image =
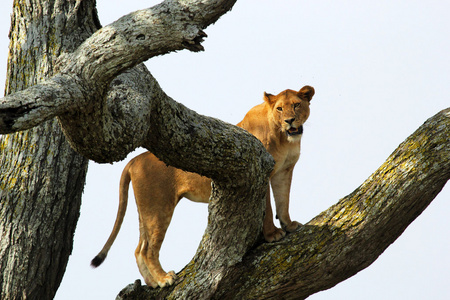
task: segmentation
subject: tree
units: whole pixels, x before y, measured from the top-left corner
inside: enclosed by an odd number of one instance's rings
[[[131,150],[138,146],[145,146],[167,162],[186,169],[200,172],[216,180],[217,196],[210,205],[209,227],[197,255],[183,272],[180,280],[175,288],[153,291],[157,293],[209,293],[215,297],[225,296],[224,292],[232,292],[225,288],[239,271],[248,281],[241,282],[245,292],[257,294],[262,292],[267,293],[276,288],[299,295],[298,288],[293,283],[290,291],[285,284],[273,285],[267,290],[253,291],[246,286],[258,276],[248,276],[245,263],[257,257],[259,261],[273,261],[270,252],[282,250],[293,251],[290,247],[280,247],[296,239],[311,239],[312,243],[328,240],[334,241],[332,249],[339,255],[343,246],[348,248],[345,253],[352,255],[352,246],[358,245],[357,232],[383,232],[387,227],[370,228],[370,220],[381,220],[385,216],[376,210],[375,198],[367,208],[368,214],[364,219],[362,213],[352,214],[352,210],[346,213],[344,201],[340,206],[342,213],[334,219],[332,211],[310,223],[301,231],[279,245],[261,245],[256,249],[262,207],[260,191],[266,181],[265,176],[270,168],[270,158],[259,154],[265,152],[253,139],[231,126],[199,116],[174,102],[164,94],[143,66],[139,66],[114,79],[121,71],[153,55],[185,47],[195,50],[201,49],[200,41],[204,34],[193,27],[186,26],[147,30],[134,33],[128,30],[126,36],[119,33],[132,18],[136,24],[151,23],[148,11],[134,14],[98,32],[72,53],[69,46],[68,54],[59,58],[59,73],[53,78],[22,93],[17,93],[1,100],[4,133],[27,128],[54,116],[58,116],[66,135],[74,148],[87,157],[100,162],[107,162],[121,159]],[[420,180],[430,185],[431,193],[426,195],[430,201],[448,179],[448,131],[436,124],[448,124],[448,116],[443,112],[430,121],[425,133],[435,127],[441,129],[428,147],[438,170],[427,167],[439,180],[432,176]],[[98,28],[92,2],[84,1],[69,7],[57,7],[56,11],[66,10],[69,19],[66,32],[74,31],[70,24],[83,25],[88,28]],[[355,267],[345,265],[349,272],[343,272],[347,276],[370,263],[371,257],[386,247],[412,219],[410,215],[391,236],[378,242],[380,248],[366,256],[361,254],[361,261],[355,261]],[[344,279],[328,272],[323,281],[318,281],[315,288],[308,285],[309,294]],[[193,3],[191,8],[183,8],[180,13],[181,22],[197,22]],[[243,169],[247,169],[249,164],[255,166],[254,179],[241,178],[233,179]],[[168,40],[156,43],[146,33],[167,33]],[[176,18],[176,8],[169,8],[169,3],[164,3],[153,10],[155,18],[159,18],[155,11],[171,9]],[[240,228],[242,218],[251,221],[248,228]],[[205,154],[205,150],[218,149],[212,158]],[[311,252],[333,253],[315,246]],[[200,289],[191,282],[204,283],[209,289]],[[415,169],[400,173],[404,176],[417,174]],[[246,199],[244,208],[240,205],[235,200],[244,197]],[[43,6],[49,11],[56,4],[45,2]],[[165,19],[160,24],[171,24],[173,20],[167,20],[170,16],[164,15]],[[382,187],[372,183],[371,188],[380,188],[378,195],[382,195]],[[334,271],[331,262],[325,262],[331,264],[321,270]],[[84,19],[86,12],[91,12],[92,20]],[[217,222],[225,218],[217,215],[225,215],[230,222]],[[21,194],[7,190],[7,195]],[[439,143],[444,146],[440,149],[433,149]],[[237,147],[234,140],[239,140],[242,146]],[[360,216],[356,223],[351,221],[355,216]],[[19,105],[15,105],[14,99],[21,99]],[[386,222],[392,221],[386,211]],[[395,166],[395,160],[385,166]],[[304,235],[305,230],[310,230],[312,234]],[[32,17],[36,20],[40,18],[38,13]],[[139,31],[141,27],[135,26],[132,30]],[[47,158],[46,151],[41,151],[43,157]],[[38,237],[36,243],[45,243]],[[97,49],[105,53],[92,53]],[[196,167],[193,162],[203,162]],[[350,205],[354,210],[360,205]],[[255,268],[251,271],[270,269]],[[207,21],[215,21],[217,15]],[[198,35],[190,35],[191,29]],[[124,48],[122,42],[130,42]],[[263,163],[254,160],[261,157]],[[72,200],[68,197],[59,202]],[[420,213],[418,207],[413,215]],[[186,135],[190,137],[190,141],[186,142]],[[288,276],[279,277],[286,281]],[[391,177],[393,183],[398,177]],[[107,42],[111,45],[100,47]],[[184,280],[192,284],[184,285]],[[154,44],[161,48],[153,49]],[[55,17],[55,22],[62,20]],[[324,256],[315,255],[316,259]],[[35,187],[36,191],[43,188]]]

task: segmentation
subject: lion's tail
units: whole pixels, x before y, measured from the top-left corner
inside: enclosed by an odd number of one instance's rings
[[[123,171],[121,176],[119,188],[119,205],[117,214],[114,226],[112,231],[107,241],[102,249],[94,259],[92,259],[91,264],[92,267],[98,267],[105,259],[120,230],[126,211],[127,207],[129,186],[131,179],[129,171],[131,164],[131,162],[126,165]]]

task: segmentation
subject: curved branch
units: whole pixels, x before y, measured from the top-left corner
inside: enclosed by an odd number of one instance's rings
[[[214,22],[231,8],[235,1],[224,0],[220,1],[210,0],[173,1],[169,0],[150,8],[138,11],[125,16],[110,25],[98,30],[72,53],[63,55],[59,59],[59,75],[19,94],[6,97],[0,100],[0,133],[5,134],[30,128],[57,115],[66,135],[74,148],[86,157],[98,162],[112,162],[121,160],[133,149],[143,145],[151,134],[149,126],[132,126],[137,122],[149,123],[149,111],[154,99],[149,95],[145,94],[155,86],[159,89],[154,79],[138,68],[145,80],[123,93],[137,95],[137,100],[131,105],[125,102],[116,102],[116,98],[107,100],[107,92],[113,79],[118,75],[149,58],[176,50],[187,49],[194,51],[203,50],[201,43],[206,34],[201,30]],[[64,85],[75,92],[71,94],[58,84],[61,80],[65,80]],[[139,104],[139,110],[134,109],[134,104]],[[118,81],[127,81],[123,77]]]
[[[399,237],[411,222],[415,220],[441,190],[450,178],[450,107],[429,119],[397,148],[380,168],[352,193],[309,222],[297,232],[289,235],[280,242],[269,244],[264,242],[242,257],[242,261],[224,270],[222,274],[217,274],[207,282],[197,283],[197,290],[215,288],[208,298],[215,299],[265,299],[270,298],[303,299],[314,293],[330,288],[367,267],[392,243]],[[138,282],[125,288],[119,295],[118,299],[163,298],[174,296],[178,288],[174,287],[153,290],[146,287],[140,287]],[[201,245],[196,255],[188,266],[180,272],[177,286],[182,287],[189,286],[204,270],[194,268],[197,261],[201,261],[205,251]],[[210,216],[210,220],[214,220],[214,216]]]
[[[174,1],[168,0],[147,9],[139,10],[124,16],[111,24],[102,28],[88,39],[73,53],[61,58],[61,72],[68,72],[77,74],[87,82],[95,81],[95,85],[102,84],[106,85],[116,76],[126,70],[152,57],[174,51],[187,49],[195,52],[205,50],[201,44],[206,35],[202,30],[214,22],[222,15],[231,9],[235,1],[194,0],[190,1]]]

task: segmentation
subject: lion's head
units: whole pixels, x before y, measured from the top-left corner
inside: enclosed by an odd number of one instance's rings
[[[299,90],[301,91],[288,90],[282,92],[277,95],[272,95],[264,92],[264,99],[266,103],[268,103],[272,111],[274,125],[284,134],[286,134],[288,141],[293,142],[299,140],[303,131],[303,125],[308,118],[310,113],[309,104],[315,92],[313,87],[309,86],[305,86]]]

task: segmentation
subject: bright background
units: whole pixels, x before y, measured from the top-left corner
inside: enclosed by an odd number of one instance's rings
[[[151,59],[146,64],[163,88],[170,96],[202,114],[216,117],[231,123],[238,123],[251,107],[261,102],[263,91],[276,94],[287,88],[298,89],[307,84],[314,86],[317,92],[311,103],[311,116],[306,125],[302,143],[302,154],[293,178],[291,216],[303,224],[351,192],[379,167],[393,150],[428,118],[450,105],[450,1],[399,1],[395,0],[359,1],[239,0],[231,11],[206,30],[209,36],[204,43],[206,51],[199,53],[183,51]],[[448,185],[430,206],[380,258],[368,268],[332,289],[313,295],[308,299],[447,299],[450,294],[450,243],[449,239],[450,189]],[[105,262],[96,270],[89,266],[90,261],[102,247],[111,231],[117,211],[119,175],[127,161],[143,150],[139,149],[124,161],[111,165],[90,164],[72,255],[56,299],[113,299],[123,287],[141,277],[135,263],[134,252],[138,239],[138,224],[135,204],[131,197],[123,227]],[[183,200],[177,208],[161,252],[162,265],[165,269],[179,271],[193,256],[206,226],[208,206]],[[98,11],[102,24],[107,25],[126,13],[152,6],[159,1],[117,0],[98,0]],[[0,82],[5,82],[9,25],[12,0],[0,2]]]

